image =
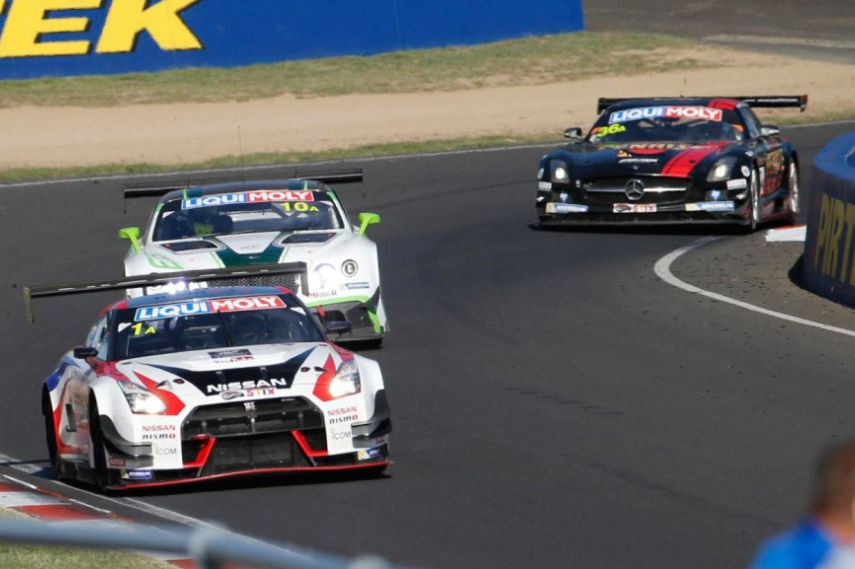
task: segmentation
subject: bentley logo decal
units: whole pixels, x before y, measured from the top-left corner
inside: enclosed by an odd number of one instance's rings
[[[637,201],[643,198],[645,192],[645,188],[643,183],[640,179],[634,178],[628,181],[625,186],[625,193],[628,199],[633,201]]]

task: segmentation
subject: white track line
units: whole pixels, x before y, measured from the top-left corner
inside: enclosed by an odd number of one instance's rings
[[[834,333],[855,337],[855,331],[828,325],[818,322],[771,310],[725,296],[721,294],[705,290],[681,280],[674,275],[670,269],[672,264],[679,258],[685,254],[705,245],[723,239],[720,237],[705,237],[671,252],[659,259],[654,266],[654,272],[660,279],[673,286],[688,292],[698,294],[725,303],[768,316]]]

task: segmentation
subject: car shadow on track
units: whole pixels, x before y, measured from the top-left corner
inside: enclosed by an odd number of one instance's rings
[[[745,227],[737,225],[688,224],[684,225],[639,225],[628,223],[624,225],[589,225],[543,226],[537,223],[530,223],[528,226],[530,230],[543,233],[600,234],[655,235],[681,235],[702,237],[711,236],[737,236],[750,234]],[[758,227],[757,232],[789,224],[782,222],[769,222]]]

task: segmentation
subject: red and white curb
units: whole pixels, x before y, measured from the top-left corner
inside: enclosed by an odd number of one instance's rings
[[[131,520],[117,515],[113,513],[41,488],[5,474],[0,479],[0,506],[42,521],[52,523],[78,523],[82,522],[94,524],[105,522],[133,524]],[[196,566],[191,559],[175,559],[173,555],[160,555],[148,553],[139,554],[155,558],[184,569],[192,569]]]
[[[765,235],[766,242],[804,242],[806,239],[806,225],[797,225],[795,226],[791,226],[775,228],[768,230]]]

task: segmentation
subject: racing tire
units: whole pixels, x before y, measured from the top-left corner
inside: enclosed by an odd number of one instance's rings
[[[752,168],[749,190],[749,222],[745,227],[745,233],[754,233],[757,229],[761,221],[761,213],[759,179],[758,169]]]
[[[800,176],[797,163],[791,159],[788,170],[788,177],[787,181],[788,187],[788,192],[787,205],[788,211],[787,220],[792,226],[796,223],[800,208],[799,202],[800,194]]]
[[[107,468],[105,446],[100,424],[97,402],[93,396],[90,400],[89,410],[90,412],[89,422],[90,436],[90,443],[92,450],[94,466],[93,473],[93,482],[100,492],[106,492],[109,482],[109,472]]]
[[[46,444],[48,452],[50,466],[49,467],[53,474],[57,479],[61,479],[61,465],[57,445],[56,427],[49,397],[45,392],[42,398],[42,409],[44,420],[46,439]]]

